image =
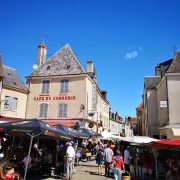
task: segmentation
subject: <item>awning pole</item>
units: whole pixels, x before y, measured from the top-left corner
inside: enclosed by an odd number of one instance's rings
[[[11,152],[10,156],[12,156],[13,149],[15,137],[14,135],[13,137],[11,149]]]
[[[28,157],[25,168],[24,179],[25,180],[26,178],[28,168],[28,164],[30,156],[32,145],[33,140],[34,136],[33,135],[29,136],[31,137],[30,142],[28,154]]]

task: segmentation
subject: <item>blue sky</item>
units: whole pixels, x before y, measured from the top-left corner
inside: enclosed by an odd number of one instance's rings
[[[179,21],[180,17],[179,11],[180,1],[176,0],[167,1],[161,0],[131,0],[127,1],[111,0],[15,0],[1,0],[0,11],[0,51],[2,52],[3,64],[7,65],[16,69],[25,82],[25,77],[33,70],[32,66],[37,62],[37,46],[43,39],[44,34],[48,34],[46,41],[48,52],[48,57],[57,51],[67,43],[71,46],[71,47],[85,69],[87,60],[93,60],[97,71],[98,79],[98,83],[101,89],[106,89],[108,93],[108,98],[114,111],[117,110],[122,117],[130,115],[135,117],[135,108],[140,103],[143,90],[143,82],[144,76],[154,76],[154,68],[157,64],[173,57],[172,47],[175,45],[180,45],[180,25]]]

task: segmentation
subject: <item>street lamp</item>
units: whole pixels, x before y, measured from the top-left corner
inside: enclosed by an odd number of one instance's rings
[[[7,109],[8,109],[9,106],[8,101],[9,100],[0,100],[0,105],[3,101],[4,103],[4,108]]]

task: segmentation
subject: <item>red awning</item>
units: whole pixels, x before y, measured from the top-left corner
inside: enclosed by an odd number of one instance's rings
[[[52,126],[60,124],[64,125],[68,127],[74,126],[76,123],[76,122],[80,122],[80,120],[65,119],[52,119],[44,120],[44,119],[42,120]]]
[[[23,118],[18,118],[10,117],[0,116],[0,121],[9,121],[7,122],[12,121],[23,120]]]
[[[160,141],[154,141],[152,144],[148,144],[147,147],[149,148],[156,149],[160,149],[158,150],[163,149],[161,150],[166,149],[174,149],[180,147],[180,140],[162,140]]]

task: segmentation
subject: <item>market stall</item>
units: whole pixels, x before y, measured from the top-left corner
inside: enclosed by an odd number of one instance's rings
[[[89,139],[91,137],[89,135],[74,129],[68,127],[61,124],[59,124],[55,126],[56,128],[60,129],[69,134],[75,138],[85,139]]]
[[[13,136],[21,136],[30,137],[30,142],[28,154],[28,159],[30,156],[31,150],[34,137],[35,138],[53,139],[60,140],[60,139],[67,140],[71,140],[72,138],[72,136],[65,132],[44,122],[40,120],[34,119],[30,120],[16,121],[5,123],[1,123],[0,126],[0,131]],[[26,179],[27,172],[28,166],[28,160],[25,167],[25,169],[24,180]]]

